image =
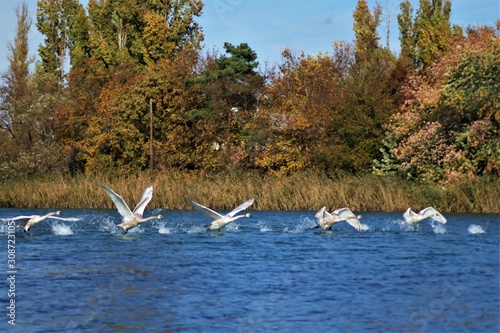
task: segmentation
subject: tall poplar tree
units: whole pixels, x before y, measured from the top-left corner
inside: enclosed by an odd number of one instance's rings
[[[74,19],[81,20],[83,7],[79,4],[78,0],[38,0],[37,5],[37,28],[45,37],[44,44],[39,46],[39,52],[42,62],[42,67],[45,72],[58,75],[62,81],[64,75],[67,70],[65,67],[68,54],[72,49],[72,45],[71,37],[78,37],[78,41],[82,41],[81,33],[70,33],[71,28],[76,26]]]
[[[400,4],[400,8],[401,12],[398,16],[398,20],[400,35],[401,55],[413,61],[415,58],[415,41],[413,27],[413,20],[412,15],[413,9],[410,1],[406,0]]]
[[[380,4],[376,5],[372,13],[368,8],[368,4],[366,0],[359,0],[353,14],[354,22],[353,28],[355,35],[355,55],[357,63],[361,63],[369,60],[372,54],[379,46],[378,41],[380,38],[377,32],[377,28],[380,23],[382,11]]]
[[[12,139],[17,139],[27,131],[20,128],[25,118],[25,114],[29,108],[29,96],[31,92],[29,66],[35,59],[28,56],[28,34],[32,23],[28,15],[28,8],[26,2],[16,8],[17,24],[17,29],[16,36],[13,43],[9,44],[8,48],[11,54],[8,56],[9,64],[9,68],[6,72],[2,74],[2,84],[0,88],[0,95],[1,99],[0,110],[1,128],[8,133]]]
[[[118,62],[128,59],[140,65],[150,65],[158,60],[173,57],[183,50],[191,48],[198,49],[203,38],[202,30],[193,18],[200,16],[204,4],[199,0],[150,0],[146,1],[130,0],[110,0],[106,1],[90,0],[88,5],[90,20],[92,25],[90,37],[92,57],[100,60],[108,66],[115,66]]]
[[[409,0],[406,0],[400,4],[401,12],[398,16],[402,56],[409,58],[414,65],[416,69],[425,70],[439,57],[448,51],[453,41],[454,32],[450,24],[451,6],[451,0],[420,0],[418,9],[414,18],[412,16],[413,9]]]

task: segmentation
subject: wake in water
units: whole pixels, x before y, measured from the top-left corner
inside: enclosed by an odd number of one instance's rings
[[[471,234],[481,234],[485,233],[485,231],[482,227],[478,225],[473,224],[468,227],[468,233]]]

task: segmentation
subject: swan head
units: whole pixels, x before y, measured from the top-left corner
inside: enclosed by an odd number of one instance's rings
[[[361,219],[362,217],[362,215],[358,215],[357,218],[357,219]]]
[[[160,213],[158,216],[157,214],[157,219],[159,219],[163,218],[163,217]]]
[[[59,215],[62,213],[60,211],[56,211],[56,212],[51,213],[51,215]]]
[[[250,213],[247,213],[243,216],[247,217],[250,217]]]

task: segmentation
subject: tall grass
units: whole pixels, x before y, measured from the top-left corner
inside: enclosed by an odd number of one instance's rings
[[[189,209],[186,197],[217,210],[230,210],[251,197],[256,199],[252,209],[263,210],[304,210],[313,211],[325,206],[329,209],[349,206],[353,211],[403,211],[410,205],[415,211],[431,205],[444,212],[481,212],[500,213],[500,183],[498,179],[479,179],[473,182],[443,188],[432,184],[420,184],[399,179],[369,175],[360,177],[348,176],[336,178],[310,173],[299,173],[286,177],[261,176],[255,173],[241,174],[234,173],[217,174],[182,173],[173,171],[159,174],[144,173],[134,176],[113,176],[104,174],[69,178],[58,176],[18,180],[0,183],[0,207],[48,208],[114,208],[113,203],[99,184],[104,183],[121,195],[131,207],[139,201],[144,189],[150,185],[154,185],[154,197],[148,208],[179,209]]]

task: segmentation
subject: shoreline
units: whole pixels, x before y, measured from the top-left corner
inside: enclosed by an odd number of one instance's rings
[[[153,198],[147,209],[191,209],[185,198],[189,198],[217,210],[228,210],[251,198],[255,198],[252,210],[297,211],[317,211],[324,205],[329,210],[348,206],[352,211],[371,212],[398,212],[410,207],[415,211],[432,205],[441,212],[454,213],[500,213],[498,201],[500,197],[500,182],[495,179],[479,178],[474,181],[452,186],[444,187],[433,184],[423,184],[395,178],[371,175],[359,176],[348,175],[337,178],[332,178],[310,172],[290,175],[286,177],[263,176],[251,173],[245,174],[230,173],[226,174],[184,173],[172,171],[156,174],[142,173],[138,175],[124,176],[97,175],[72,177],[56,176],[47,176],[43,178],[30,178],[0,182],[0,208],[114,209],[113,204],[99,184],[104,183],[118,193],[132,206],[138,202],[145,188],[152,184],[154,188]]]

